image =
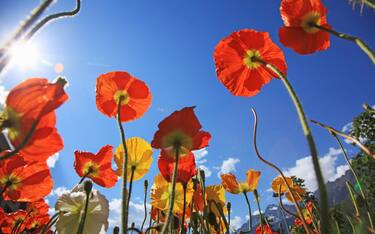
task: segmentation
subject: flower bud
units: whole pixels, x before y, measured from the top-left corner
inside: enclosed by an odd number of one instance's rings
[[[84,183],[84,189],[87,195],[88,194],[91,192],[93,185],[91,180],[85,180]]]

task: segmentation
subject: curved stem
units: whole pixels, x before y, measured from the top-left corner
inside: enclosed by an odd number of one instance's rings
[[[323,27],[323,26],[313,23],[312,22],[311,26],[327,32],[337,37],[350,41],[354,42],[369,58],[372,62],[374,65],[375,63],[375,54],[373,50],[362,40],[360,38],[342,33],[340,33],[332,29]]]
[[[123,98],[120,98],[118,105],[117,112],[117,121],[120,132],[121,138],[122,143],[124,151],[124,158],[122,168],[122,176],[123,180],[122,189],[122,204],[121,221],[122,225],[121,226],[121,232],[122,234],[126,234],[126,232],[128,225],[128,210],[127,203],[128,205],[127,197],[128,199],[127,184],[127,174],[128,156],[128,152],[126,144],[125,134],[121,121],[121,103]]]
[[[185,220],[186,204],[186,196],[187,184],[184,184],[183,187],[183,211],[182,215],[181,228],[181,233],[184,233],[182,234],[186,233],[185,227],[184,222],[185,224]]]
[[[307,118],[301,103],[292,86],[285,75],[280,71],[273,65],[265,62],[259,59],[255,59],[262,64],[266,66],[269,70],[273,72],[281,79],[291,98],[297,111],[301,126],[309,147],[316,177],[318,184],[321,206],[321,214],[322,226],[321,224],[323,234],[329,234],[329,216],[328,212],[329,206],[328,201],[328,197],[325,185],[324,180],[319,161],[318,154],[313,136],[307,121]]]
[[[142,233],[143,229],[143,228],[147,218],[147,208],[146,204],[147,198],[147,192],[148,182],[149,181],[145,180],[144,193],[144,218],[140,229]],[[150,219],[151,221],[151,216]]]
[[[175,196],[175,192],[176,182],[178,171],[178,165],[180,153],[180,146],[176,147],[175,148],[176,152],[176,156],[172,178],[171,187],[172,185],[171,192],[171,193],[169,201],[169,207],[167,215],[165,224],[164,225],[161,233],[164,234],[166,234],[168,230],[168,227],[173,217],[173,211]]]
[[[247,231],[251,232],[252,230],[252,216],[250,203],[246,192],[242,193],[244,194],[246,201],[248,209],[249,215],[249,230]]]
[[[371,228],[374,229],[374,227],[371,214],[369,209],[369,205],[366,197],[361,185],[357,174],[352,166],[352,165],[348,156],[341,142],[337,136],[336,135],[336,134],[331,132],[332,136],[335,138],[339,145],[344,155],[346,161],[350,169],[354,176],[356,182],[359,186],[359,189],[362,197],[365,202],[365,206],[367,211],[367,214]]]
[[[356,199],[355,198],[355,193],[353,188],[350,182],[348,181],[344,182],[346,183],[347,188],[349,191],[350,196],[354,207],[355,209],[356,214],[355,215],[356,217],[360,217],[360,214]]]
[[[60,213],[58,212],[54,214],[44,226],[41,232],[41,234],[43,234],[47,233],[47,232],[52,225],[56,222]]]
[[[140,234],[142,234],[142,232],[138,229],[134,227],[131,227],[126,230],[128,231],[135,231]]]
[[[362,150],[368,155],[374,159],[375,159],[375,154],[371,154],[373,153],[366,147],[357,139],[336,129],[335,129],[332,127],[319,122],[315,120],[309,120],[313,123],[328,130],[330,133],[334,133],[353,142]]]
[[[78,228],[77,233],[78,234],[83,234],[85,222],[87,214],[88,206],[91,192],[86,192],[86,199],[85,204],[84,211],[81,217]]]
[[[254,121],[253,140],[253,144],[257,157],[263,162],[271,167],[277,172],[279,173],[283,180],[288,190],[291,194],[292,199],[297,211],[298,215],[300,218],[303,224],[305,230],[307,234],[311,234],[310,230],[308,227],[300,207],[299,206],[296,200],[295,195],[292,191],[289,184],[288,183],[284,174],[276,165],[268,161],[261,156],[258,149],[257,144],[257,125],[258,123],[257,116],[256,112],[254,108],[251,108],[252,111],[254,116]]]
[[[259,201],[259,199],[258,195],[257,190],[254,190],[254,195],[257,205],[259,213],[260,219],[261,233],[264,234],[263,219],[262,213]]]
[[[89,169],[80,180],[78,184],[80,184],[86,179],[89,174],[93,172],[91,168],[91,166]]]
[[[295,214],[285,208],[283,202],[282,203],[281,192],[281,186],[282,188],[281,184],[279,187],[279,191],[278,196],[279,194],[278,198],[279,196],[279,204],[282,209],[287,213],[292,216],[298,219],[299,219],[298,215]]]

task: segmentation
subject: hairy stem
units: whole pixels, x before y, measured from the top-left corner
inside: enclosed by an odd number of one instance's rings
[[[87,214],[88,207],[90,196],[91,193],[89,192],[86,193],[86,197],[84,211],[80,219],[79,225],[78,227],[77,234],[83,234],[84,228],[85,223]]]
[[[248,210],[249,214],[249,230],[248,230],[251,234],[252,228],[252,215],[250,203],[246,192],[242,193],[244,194],[247,205]]]

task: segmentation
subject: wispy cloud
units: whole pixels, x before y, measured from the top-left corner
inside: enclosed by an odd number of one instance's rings
[[[236,171],[236,164],[240,162],[241,161],[237,158],[235,158],[229,157],[229,158],[223,161],[221,166],[220,167],[216,167],[214,168],[220,171],[217,174],[217,175],[220,179],[220,175],[223,174],[234,172]]]
[[[47,159],[47,164],[49,167],[50,168],[54,168],[56,163],[59,158],[59,153],[57,153]]]
[[[208,150],[205,148],[199,150],[193,151],[195,158],[197,166],[205,172],[205,177],[207,178],[211,176],[212,175],[212,171],[211,170],[208,166],[204,165],[207,161],[206,157],[208,153]]]
[[[136,227],[140,227],[143,221],[144,217],[144,207],[143,202],[136,202],[130,201],[129,206],[129,218],[129,222],[130,224],[134,222],[136,226]],[[122,225],[121,224],[121,199],[120,199],[114,198],[116,199],[112,199],[109,203],[110,214],[109,215],[109,226],[113,228],[113,227]],[[146,205],[148,211],[147,212],[149,213],[151,206],[148,202]],[[146,222],[147,225],[149,218],[149,214]]]

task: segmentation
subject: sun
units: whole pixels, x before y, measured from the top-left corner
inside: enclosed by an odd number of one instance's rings
[[[11,59],[11,63],[20,67],[26,69],[30,68],[36,65],[39,61],[40,60],[38,51],[35,45],[34,45],[30,43],[15,43],[10,49],[10,53],[12,57]]]

